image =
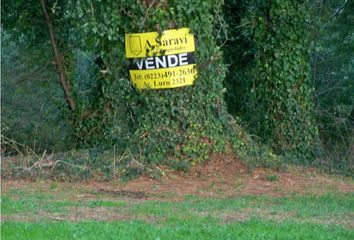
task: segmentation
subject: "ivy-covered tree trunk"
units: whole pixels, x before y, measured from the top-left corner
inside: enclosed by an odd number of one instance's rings
[[[252,23],[252,27],[247,28],[243,31],[253,45],[254,57],[254,64],[251,70],[250,98],[253,99],[253,105],[249,106],[250,115],[260,123],[257,131],[264,139],[268,139],[271,145],[279,152],[288,153],[307,158],[312,151],[317,138],[318,132],[314,116],[312,93],[310,81],[310,70],[308,56],[308,48],[306,23],[307,13],[302,0],[292,1],[275,0],[267,1],[257,4],[251,3],[246,20]]]
[[[68,16],[78,16],[86,23],[80,28],[85,32],[86,40],[82,45],[89,50],[94,50],[103,60],[105,68],[102,74],[102,87],[101,108],[105,109],[101,118],[104,122],[96,133],[107,139],[109,143],[122,148],[122,152],[129,153],[130,168],[140,172],[146,163],[168,163],[180,168],[187,168],[192,164],[206,158],[211,151],[224,149],[226,145],[226,140],[222,123],[220,119],[226,112],[223,97],[223,81],[226,69],[222,63],[221,54],[213,34],[216,19],[222,1],[204,0],[137,1],[133,0],[114,1],[104,4],[100,1],[80,1],[73,3],[75,11]],[[189,28],[195,37],[196,46],[195,59],[198,72],[198,76],[193,85],[179,88],[160,90],[138,90],[134,88],[129,79],[128,72],[129,61],[125,58],[124,39],[124,33],[140,33],[182,28]]]

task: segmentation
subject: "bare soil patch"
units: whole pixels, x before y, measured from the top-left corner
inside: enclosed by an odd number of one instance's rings
[[[290,167],[284,171],[276,171],[268,169],[259,168],[249,173],[246,166],[233,155],[221,154],[214,154],[209,161],[193,168],[190,172],[186,173],[174,171],[161,167],[165,175],[159,179],[153,179],[146,175],[141,176],[136,179],[126,182],[115,180],[109,182],[92,180],[81,182],[59,182],[51,180],[41,180],[35,181],[31,180],[11,179],[2,180],[2,192],[5,193],[11,189],[36,192],[47,192],[51,194],[58,194],[58,199],[75,200],[95,199],[99,194],[106,199],[126,198],[140,201],[145,199],[170,200],[183,200],[186,195],[196,195],[206,197],[227,197],[247,195],[256,195],[285,196],[293,194],[324,194],[330,192],[354,192],[354,183],[353,179],[339,176],[329,175],[322,173],[318,170],[299,167]]]
[[[68,207],[65,212],[57,213],[51,213],[44,211],[40,211],[36,214],[30,213],[20,213],[2,216],[2,221],[15,221],[19,222],[36,221],[43,221],[47,220],[54,221],[68,221],[72,222],[89,221],[120,221],[143,220],[149,222],[155,222],[160,219],[153,216],[137,216],[123,212],[119,212],[108,207],[97,207],[93,208],[87,207]]]

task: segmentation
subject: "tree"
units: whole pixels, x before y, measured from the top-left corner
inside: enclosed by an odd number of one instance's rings
[[[230,118],[226,111],[223,96],[223,81],[225,74],[225,67],[222,62],[221,53],[214,36],[215,24],[220,14],[222,1],[192,1],[188,0],[178,1],[104,1],[106,2],[86,0],[61,2],[40,0],[41,6],[37,3],[25,8],[19,3],[14,3],[3,10],[5,21],[4,27],[13,32],[25,35],[35,43],[39,39],[44,39],[51,44],[58,69],[71,114],[75,137],[86,147],[100,146],[104,149],[113,149],[126,157],[120,166],[127,166],[133,172],[140,172],[147,169],[146,165],[165,163],[184,169],[206,158],[210,152],[224,150],[227,144]],[[188,27],[194,35],[197,43],[195,57],[199,75],[193,86],[163,90],[137,90],[130,84],[127,68],[129,63],[124,54],[124,34],[154,31],[160,32],[167,29]],[[75,77],[75,62],[74,53],[78,50],[92,54],[100,61],[101,71],[97,70],[95,78],[97,88],[90,106],[81,104],[79,82]],[[21,9],[21,16],[34,16],[42,19],[40,27],[28,21],[18,29],[18,20],[24,18],[16,16]],[[71,87],[69,90],[64,83],[69,81]],[[71,96],[75,103],[70,100]]]
[[[147,163],[171,163],[183,168],[203,159],[212,151],[225,149],[226,144],[225,131],[221,117],[227,115],[223,98],[223,87],[222,83],[226,69],[222,63],[220,50],[213,35],[215,17],[222,1],[160,1],[157,5],[153,2],[119,1],[107,2],[104,6],[98,1],[81,1],[74,3],[73,11],[70,16],[79,16],[85,24],[77,31],[83,31],[85,36],[82,47],[94,52],[102,58],[106,69],[102,75],[102,98],[107,110],[104,114],[106,119],[105,125],[122,121],[116,118],[125,118],[129,131],[125,133],[129,139],[125,141],[123,149],[130,151],[137,163],[133,171],[140,171],[142,166]],[[197,47],[195,59],[197,63],[199,75],[193,86],[175,89],[159,90],[135,90],[129,81],[127,69],[129,62],[125,60],[124,47],[124,34],[157,31],[188,26],[196,37]],[[123,138],[110,133],[111,129],[121,127],[114,124],[105,130],[113,144],[120,146]]]
[[[317,139],[317,127],[315,122],[310,75],[306,21],[308,16],[303,1],[251,1],[246,4],[242,1],[239,13],[243,13],[243,17],[234,20],[239,23],[239,29],[235,28],[235,38],[245,46],[240,55],[242,60],[231,61],[236,67],[245,71],[243,74],[238,74],[228,80],[228,86],[240,86],[242,90],[241,97],[234,98],[243,102],[229,102],[229,106],[237,111],[250,124],[252,131],[262,138],[264,142],[270,144],[278,153],[289,154],[307,160],[312,155]],[[231,42],[227,47],[232,49],[235,45]],[[231,17],[228,21],[234,21]]]
[[[68,24],[63,22],[62,11],[64,4],[57,1],[48,1],[42,0],[38,1],[32,0],[30,1],[11,1],[6,4],[3,4],[1,8],[3,21],[3,26],[16,40],[26,41],[36,47],[39,45],[50,45],[53,50],[53,56],[57,69],[61,85],[63,91],[70,110],[74,111],[76,107],[76,104],[67,74],[67,62],[65,58],[64,48],[68,46],[68,44],[66,40],[69,34],[70,26],[62,26]],[[54,29],[53,25],[58,26]],[[69,51],[68,55],[71,54]]]

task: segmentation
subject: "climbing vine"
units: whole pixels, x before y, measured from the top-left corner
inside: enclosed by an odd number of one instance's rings
[[[239,29],[234,28],[234,36],[244,47],[240,53],[241,58],[231,62],[234,67],[243,64],[244,73],[239,73],[228,80],[228,89],[236,88],[238,82],[243,91],[240,96],[233,97],[233,92],[229,92],[229,101],[237,106],[228,107],[240,114],[250,125],[252,130],[274,149],[279,153],[286,153],[304,159],[310,159],[315,144],[317,140],[317,128],[314,118],[312,92],[310,82],[308,53],[307,30],[306,25],[307,13],[302,1],[283,1],[278,0],[272,1],[242,2],[238,10],[242,17],[238,19],[229,19],[229,22],[233,20],[238,22]],[[239,100],[243,102],[234,102]]]
[[[74,34],[83,35],[82,49],[92,51],[103,60],[104,68],[97,79],[102,84],[98,99],[101,104],[98,108],[100,113],[79,123],[77,129],[83,143],[94,145],[106,140],[109,146],[116,145],[122,152],[129,151],[130,156],[127,160],[133,171],[138,172],[143,171],[145,164],[169,164],[181,169],[185,169],[198,162],[207,158],[210,152],[225,150],[227,139],[224,124],[221,120],[222,115],[227,115],[223,98],[223,83],[226,69],[222,61],[222,55],[214,37],[215,11],[220,8],[222,1],[193,1],[189,0],[177,1],[163,1],[146,3],[137,1],[107,1],[105,5],[97,1],[87,1],[73,1],[71,6],[67,13],[67,18],[80,18],[78,29]],[[195,36],[196,46],[195,59],[199,74],[193,86],[174,89],[160,90],[136,90],[129,81],[128,70],[129,62],[125,59],[124,42],[124,34],[157,31],[188,27]]]

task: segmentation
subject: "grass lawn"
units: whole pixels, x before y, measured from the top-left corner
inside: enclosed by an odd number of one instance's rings
[[[251,195],[221,198],[205,198],[200,196],[188,195],[182,201],[129,199],[122,197],[114,197],[101,194],[92,197],[79,200],[70,198],[63,200],[59,190],[54,193],[11,189],[2,195],[1,206],[2,212],[1,239],[114,239],[251,239],[354,239],[354,193],[329,193],[322,195],[307,195],[295,194],[284,197],[258,196]]]
[[[1,210],[1,240],[41,239],[141,239],[145,240],[170,239],[292,239],[315,240],[354,239],[354,182],[352,178],[323,174],[313,169],[306,169],[294,167],[282,172],[264,169],[256,169],[251,173],[247,172],[238,161],[216,160],[187,174],[176,172],[169,172],[163,178],[156,180],[143,176],[127,182],[115,181],[108,182],[95,180],[82,182],[43,180],[8,179],[2,181]]]

